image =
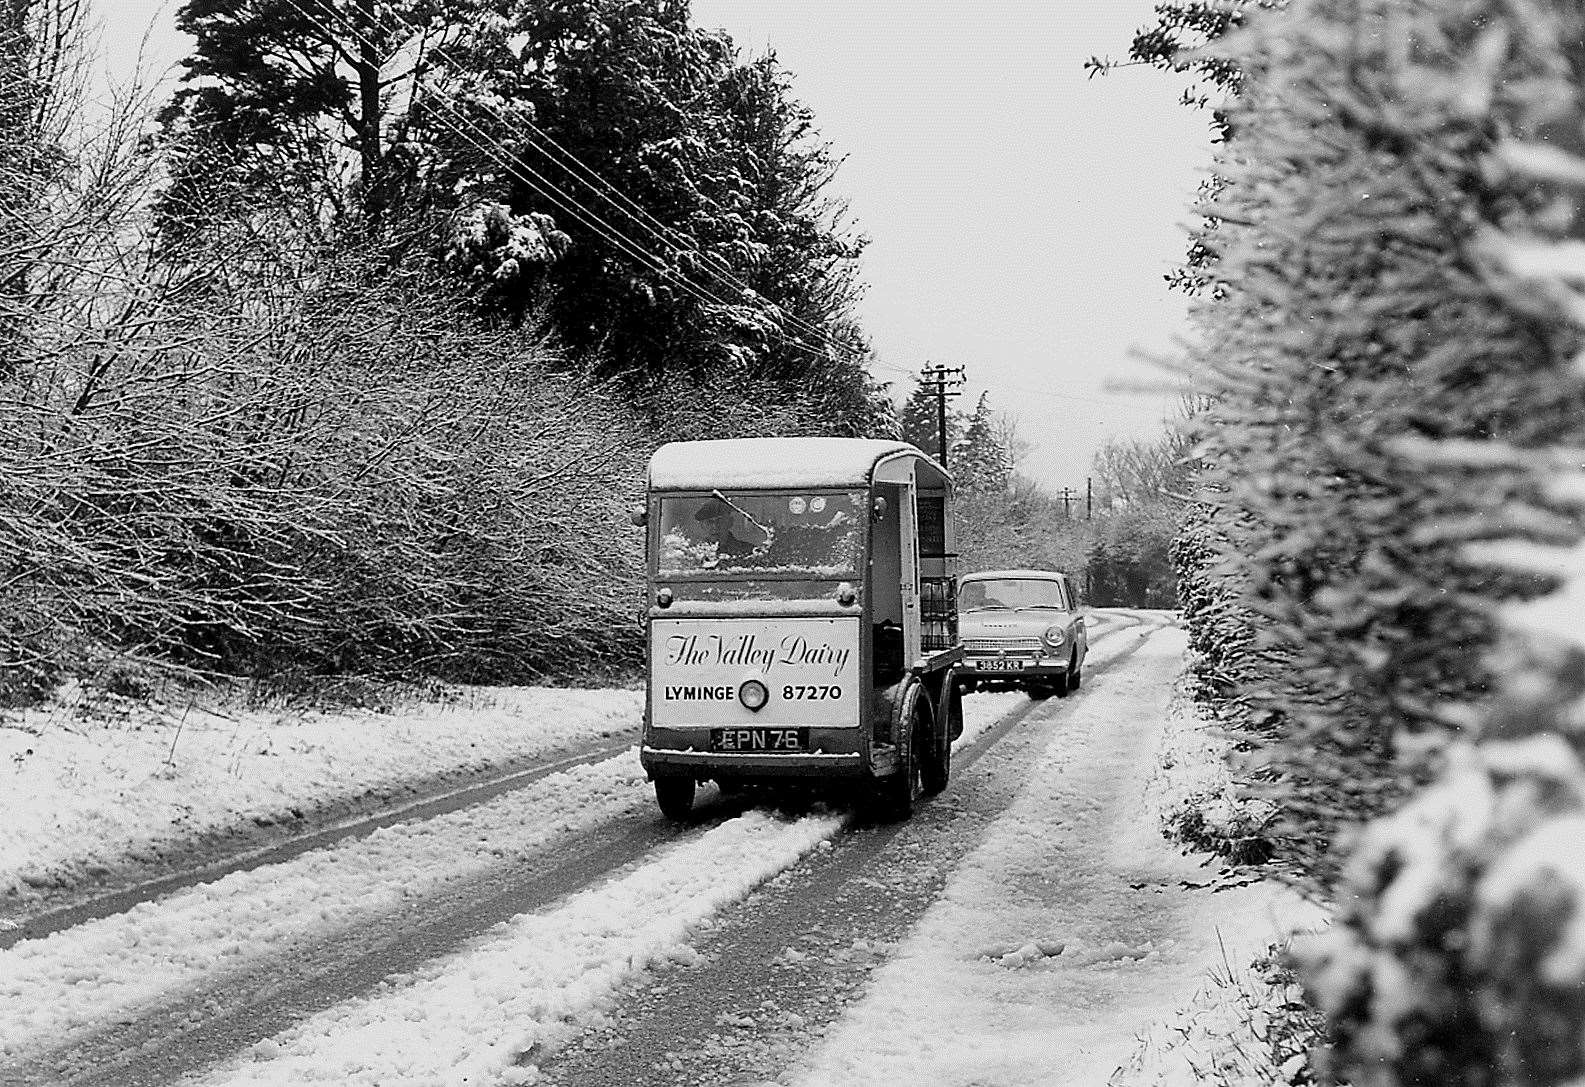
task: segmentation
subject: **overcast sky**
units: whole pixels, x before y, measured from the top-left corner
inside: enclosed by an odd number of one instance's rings
[[[1178,104],[1185,79],[1148,69],[1124,69],[1091,80],[1081,66],[1090,55],[1125,53],[1133,31],[1148,21],[1153,0],[982,0],[973,4],[920,0],[692,0],[697,23],[726,29],[748,54],[772,49],[795,78],[795,88],[846,163],[834,184],[869,243],[862,271],[869,288],[860,315],[880,357],[877,375],[902,393],[925,361],[965,366],[968,378],[962,408],[987,389],[993,406],[1012,414],[1031,449],[1021,469],[1053,488],[1082,487],[1094,451],[1113,436],[1149,436],[1175,405],[1171,396],[1126,394],[1116,387],[1161,382],[1163,375],[1135,354],[1170,354],[1184,331],[1185,300],[1167,289],[1162,277],[1182,255],[1191,199],[1210,159],[1206,117]],[[177,0],[92,0],[105,23],[107,55],[114,70],[128,70],[145,29],[154,26],[149,61],[156,67],[174,63],[183,50],[170,25]]]

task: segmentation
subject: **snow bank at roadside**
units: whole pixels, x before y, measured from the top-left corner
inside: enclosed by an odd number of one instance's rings
[[[1233,774],[1234,740],[1181,690],[1176,689],[1167,714],[1155,767],[1147,787],[1147,799],[1167,836],[1193,848],[1205,849],[1228,857],[1235,863],[1258,863],[1270,857],[1267,829],[1276,813],[1274,804],[1238,789]]]
[[[320,713],[125,706],[120,717],[80,716],[69,706],[0,717],[0,825],[0,903],[26,903],[44,891],[121,865],[123,858],[150,860],[202,837],[293,820],[327,803],[389,800],[404,794],[406,783],[434,776],[462,775],[607,737],[636,736],[642,710],[642,691],[544,688],[462,688],[449,701],[419,703],[384,713],[360,710]]]

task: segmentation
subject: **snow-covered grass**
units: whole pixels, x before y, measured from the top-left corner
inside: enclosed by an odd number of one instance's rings
[[[1283,942],[1245,968],[1229,962],[1213,972],[1201,992],[1169,1021],[1152,1024],[1142,1035],[1134,1058],[1108,1080],[1109,1087],[1273,1087],[1316,1082],[1311,1050],[1321,1042],[1322,1016],[1308,1005],[1293,969],[1286,962],[1290,941]]]
[[[343,814],[399,799],[417,781],[446,776],[461,778],[517,759],[555,752],[602,737],[636,736],[643,708],[641,691],[546,688],[454,689],[446,699],[408,703],[383,712],[358,709],[325,712],[202,705],[176,706],[109,699],[88,705],[71,701],[0,717],[0,826],[0,915],[23,912],[47,890],[158,859],[207,839],[232,838],[279,824]]]
[[[1272,854],[1267,830],[1276,812],[1271,803],[1240,788],[1233,773],[1234,742],[1180,684],[1175,690],[1147,794],[1166,834],[1188,846],[1220,854],[1236,864],[1260,863]]]
[[[1323,1016],[1308,1004],[1287,959],[1290,939],[1283,939],[1251,962],[1225,958],[1188,1005],[1146,1029],[1130,1062],[1108,1082],[1118,1087],[1183,1087],[1205,1083],[1229,1087],[1255,1087],[1310,1081],[1309,1049],[1322,1042]],[[1231,768],[1234,743],[1189,695],[1180,681],[1173,694],[1145,797],[1166,836],[1189,848],[1214,852],[1235,864],[1258,863],[1270,855],[1265,832],[1275,812],[1269,802],[1240,791]]]

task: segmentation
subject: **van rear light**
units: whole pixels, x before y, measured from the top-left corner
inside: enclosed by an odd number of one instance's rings
[[[751,679],[742,683],[738,690],[738,696],[741,703],[752,712],[757,712],[765,706],[768,700],[769,692],[764,683]]]

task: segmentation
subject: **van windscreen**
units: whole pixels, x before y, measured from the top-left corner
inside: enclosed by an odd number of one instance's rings
[[[753,493],[715,493],[707,495],[663,497],[660,501],[659,544],[656,567],[659,577],[745,573],[757,576],[793,576],[823,580],[855,577],[863,554],[865,497],[863,492]]]

